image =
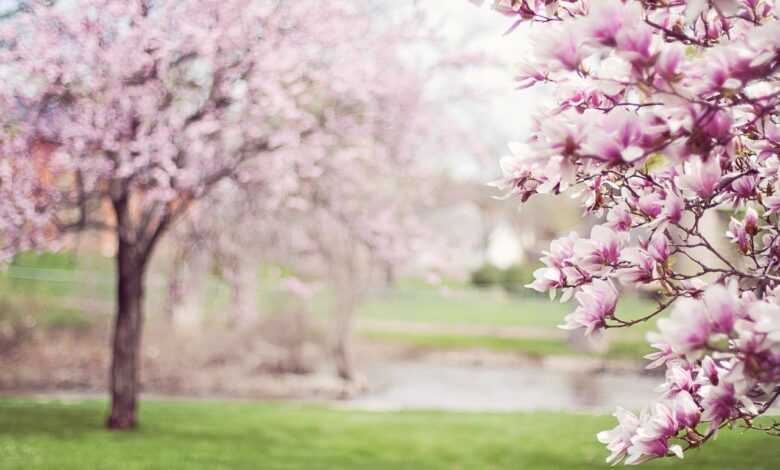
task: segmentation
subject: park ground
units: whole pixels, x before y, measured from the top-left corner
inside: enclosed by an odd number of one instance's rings
[[[142,404],[141,426],[136,432],[116,433],[102,429],[106,404],[102,401],[36,401],[29,399],[4,398],[0,402],[0,468],[7,470],[107,470],[334,469],[509,469],[528,470],[609,468],[604,462],[605,450],[595,439],[595,433],[613,425],[612,417],[581,414],[540,413],[471,413],[414,411],[394,412],[348,411],[318,406],[274,403],[147,401]],[[690,451],[683,461],[669,460],[643,465],[643,469],[776,470],[780,446],[775,439],[758,433],[735,430],[724,432],[703,451]]]
[[[579,350],[556,325],[572,307],[539,297],[510,295],[500,289],[476,289],[463,282],[432,286],[405,279],[392,289],[377,293],[363,305],[357,319],[356,340],[359,369],[368,377],[370,391],[357,391],[347,398],[327,367],[315,373],[288,373],[269,366],[263,355],[269,350],[262,336],[268,325],[260,323],[257,336],[249,330],[249,342],[211,328],[208,335],[172,339],[159,310],[164,300],[164,284],[152,275],[149,284],[149,316],[144,339],[144,391],[178,399],[144,398],[138,431],[112,434],[103,428],[107,403],[94,397],[104,397],[113,299],[112,272],[105,262],[70,264],[57,259],[32,259],[16,265],[0,278],[0,469],[76,469],[210,469],[578,469],[605,468],[606,449],[594,439],[597,432],[614,426],[612,401],[635,408],[660,377],[643,375],[641,355],[650,351],[642,336],[652,325],[611,338],[609,349],[598,351]],[[775,438],[736,429],[726,431],[703,452],[690,452],[683,462],[667,461],[650,464],[644,468],[727,469],[776,469],[780,446]],[[204,288],[211,314],[226,309],[230,294],[216,277]],[[646,310],[648,302],[631,297],[619,307],[630,317]],[[310,315],[327,324],[315,306]]]

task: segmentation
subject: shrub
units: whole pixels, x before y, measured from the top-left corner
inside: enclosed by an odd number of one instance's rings
[[[532,264],[514,264],[503,271],[502,284],[505,290],[509,293],[517,295],[533,295],[534,291],[525,287],[526,285],[531,283],[534,279],[533,273],[537,266]]]
[[[471,278],[471,283],[477,287],[484,288],[496,285],[502,283],[504,275],[503,271],[499,268],[490,263],[485,263],[477,270],[472,273]]]

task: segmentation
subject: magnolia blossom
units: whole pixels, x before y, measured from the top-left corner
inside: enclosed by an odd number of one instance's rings
[[[564,318],[564,323],[560,328],[567,329],[577,329],[584,328],[587,335],[604,326],[608,318],[614,315],[617,304],[618,296],[618,290],[608,281],[595,280],[590,284],[586,285],[582,289],[575,297],[579,305],[573,312]]]
[[[671,407],[662,403],[658,403],[653,407],[644,410],[640,416],[640,425],[631,441],[632,445],[628,450],[627,464],[638,464],[655,458],[667,456],[670,452],[681,458],[683,453],[682,447],[678,444],[670,445],[668,440],[677,434],[680,424],[677,419],[675,412]]]
[[[699,157],[693,157],[690,161],[684,165],[683,172],[676,182],[679,187],[696,194],[699,198],[706,199],[714,194],[720,182],[722,174],[721,173],[720,165],[717,159],[712,158],[705,162]]]
[[[703,297],[705,306],[713,331],[729,335],[733,331],[736,320],[741,316],[745,316],[743,312],[742,302],[738,297],[736,286],[732,285],[731,290],[721,285],[714,285],[705,292]]]
[[[577,308],[565,318],[563,327],[594,334],[603,329],[625,327],[657,318],[658,331],[648,335],[654,349],[648,367],[668,367],[658,400],[638,418],[620,409],[618,428],[598,435],[611,452],[607,462],[639,463],[654,458],[682,454],[682,449],[702,446],[722,427],[731,423],[755,429],[755,419],[780,398],[780,228],[776,220],[780,205],[780,25],[775,0],[689,0],[662,2],[631,0],[577,0],[561,2],[526,0],[497,0],[496,9],[515,19],[511,29],[523,28],[524,23],[538,23],[525,31],[533,46],[523,59],[522,86],[549,83],[559,92],[544,104],[522,157],[515,159],[504,188],[524,201],[539,193],[558,194],[572,188],[571,194],[597,222],[589,237],[553,241],[553,245],[570,247],[562,257],[547,256],[531,287],[555,295],[560,290],[577,298]],[[657,292],[657,306],[640,316],[625,320],[614,311],[619,297],[618,284],[627,289],[641,287]],[[721,213],[732,219],[727,229],[713,233],[708,227]]]
[[[667,237],[661,232],[656,232],[651,238],[648,243],[648,252],[656,262],[663,263],[669,258],[669,250]]]
[[[658,321],[659,337],[655,340],[669,344],[676,353],[688,355],[694,355],[706,346],[711,332],[711,326],[706,306],[699,301],[688,299],[682,299],[677,302],[669,318],[662,318]]]
[[[590,239],[578,239],[574,246],[574,253],[576,257],[577,265],[590,272],[597,273],[603,268],[613,266],[617,264],[619,260],[623,237],[609,228],[604,226],[595,226],[592,230]]]
[[[612,430],[599,432],[597,437],[600,442],[606,444],[608,449],[612,454],[605,460],[610,464],[615,464],[619,462],[626,456],[629,449],[632,445],[632,441],[639,427],[640,423],[639,419],[632,413],[620,407],[619,406],[614,414],[618,421],[618,425]]]

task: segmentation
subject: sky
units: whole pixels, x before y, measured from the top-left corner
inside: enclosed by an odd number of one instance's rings
[[[524,141],[529,135],[532,114],[542,95],[536,90],[515,90],[514,77],[515,65],[529,47],[528,27],[519,28],[509,35],[503,35],[514,20],[497,13],[487,6],[478,7],[467,0],[417,0],[439,32],[454,46],[461,46],[472,52],[481,53],[501,63],[498,67],[476,69],[457,79],[467,81],[470,87],[476,91],[479,97],[474,106],[465,106],[453,113],[489,143],[488,155],[483,155],[481,161],[469,155],[453,155],[446,158],[454,177],[469,179],[491,178],[498,174],[498,159],[508,153],[507,144],[511,141]]]

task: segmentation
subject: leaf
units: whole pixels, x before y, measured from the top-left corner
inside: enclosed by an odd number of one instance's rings
[[[647,173],[652,173],[652,172],[664,169],[667,165],[668,161],[664,155],[660,153],[654,153],[649,156],[645,161],[643,170]]]

